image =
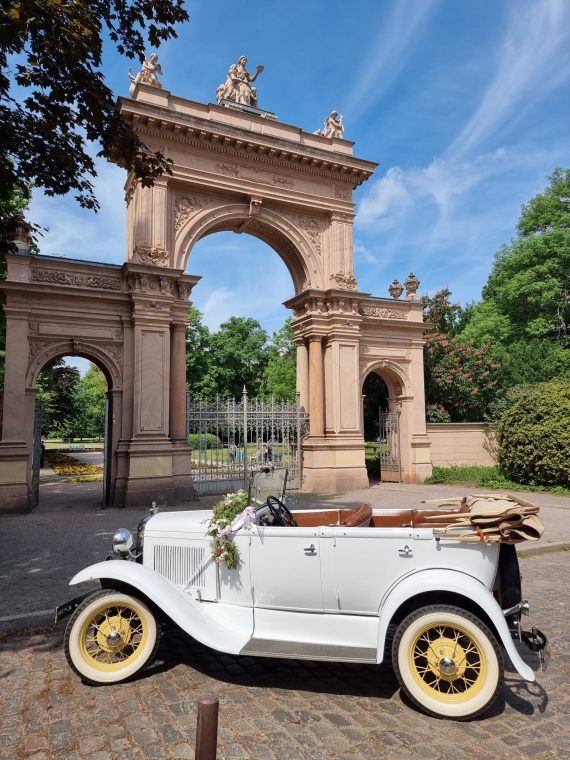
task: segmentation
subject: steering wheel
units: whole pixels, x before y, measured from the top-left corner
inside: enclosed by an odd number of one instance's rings
[[[268,495],[266,502],[267,506],[275,519],[281,526],[288,527],[298,527],[298,524],[295,518],[290,511],[281,500],[274,496]]]

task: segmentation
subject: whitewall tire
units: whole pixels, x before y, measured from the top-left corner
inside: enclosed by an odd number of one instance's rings
[[[393,644],[392,653],[393,665],[400,685],[409,698],[426,713],[435,717],[462,720],[473,718],[487,710],[496,698],[503,681],[503,665],[501,652],[495,637],[488,627],[474,615],[457,607],[445,605],[433,605],[416,610],[405,618],[398,627]]]
[[[147,605],[135,597],[112,590],[104,590],[87,597],[75,611],[70,620],[66,629],[64,645],[66,657],[73,670],[86,682],[93,684],[103,684],[116,683],[128,679],[151,662],[158,646],[159,626],[152,612]]]

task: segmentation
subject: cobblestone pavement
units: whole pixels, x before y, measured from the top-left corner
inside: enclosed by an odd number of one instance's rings
[[[129,684],[94,688],[83,685],[67,666],[62,648],[63,626],[2,634],[0,661],[0,758],[8,760],[118,760],[122,758],[193,758],[197,701],[203,693],[216,692],[220,699],[219,757],[259,760],[354,760],[360,758],[412,758],[495,760],[525,758],[570,758],[570,650],[568,573],[570,554],[561,552],[522,560],[525,593],[531,601],[532,621],[544,629],[551,639],[553,658],[548,670],[533,684],[524,683],[516,673],[508,672],[503,694],[487,716],[468,723],[443,722],[422,715],[402,699],[391,671],[381,667],[235,657],[214,653],[174,630],[165,634],[155,664]]]

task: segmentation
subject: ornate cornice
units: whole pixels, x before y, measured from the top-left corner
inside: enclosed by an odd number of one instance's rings
[[[220,164],[229,166],[240,159],[246,160],[248,164],[255,162],[335,180],[346,184],[345,188],[338,184],[335,193],[335,198],[343,200],[352,199],[341,189],[345,189],[349,192],[371,176],[376,165],[369,162],[371,169],[353,165],[363,161],[337,153],[324,155],[316,151],[309,152],[301,145],[272,145],[255,142],[244,135],[234,135],[222,134],[227,125],[217,126],[213,124],[195,125],[184,125],[162,118],[124,111],[123,115],[131,120],[138,134],[147,138],[152,138],[204,149],[224,156],[226,160],[220,160]],[[282,185],[281,177],[275,175],[275,186]],[[239,177],[232,168],[232,176]],[[278,142],[285,143],[284,139],[277,138]],[[284,178],[288,182],[292,182],[288,178]]]

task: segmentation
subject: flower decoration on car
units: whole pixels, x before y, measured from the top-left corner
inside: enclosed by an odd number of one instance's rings
[[[233,493],[229,493],[213,507],[213,515],[209,523],[208,535],[212,537],[212,559],[218,565],[223,564],[229,569],[234,569],[238,566],[239,554],[234,538],[237,531],[242,527],[248,527],[253,521],[254,511],[252,507],[247,505],[248,495],[246,491],[240,490]]]

